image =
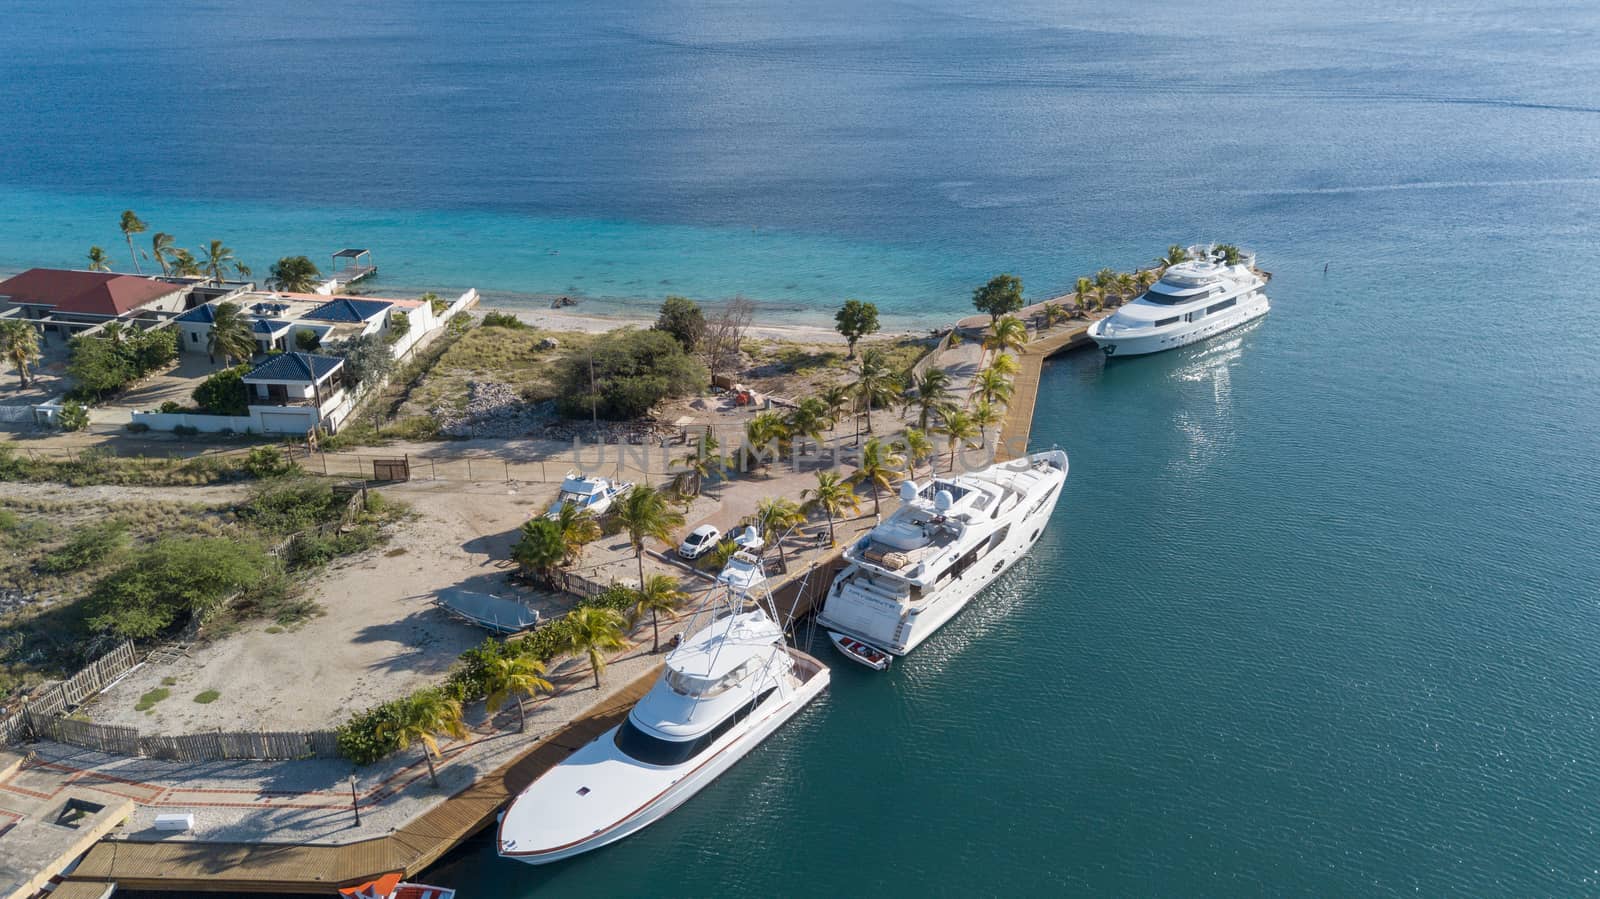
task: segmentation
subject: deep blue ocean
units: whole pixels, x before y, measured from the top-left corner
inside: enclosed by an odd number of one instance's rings
[[[883,676],[835,663],[832,693],[665,822],[615,847],[542,870],[496,861],[484,836],[429,874],[474,896],[1090,893],[1147,895],[1600,895],[1600,311],[1591,273],[1600,203],[1600,8],[1580,3],[1329,3],[821,2],[120,3],[10,0],[0,30],[0,270],[79,263],[91,243],[125,257],[116,215],[129,206],[189,247],[221,237],[261,272],[279,255],[371,246],[383,271],[375,289],[485,288],[503,302],[567,292],[596,310],[649,310],[665,293],[758,299],[768,319],[818,317],[847,296],[876,301],[893,324],[937,324],[962,311],[975,284],[1008,269],[1042,298],[1101,266],[1134,267],[1174,242],[1220,239],[1255,247],[1272,280],[1273,314],[1242,332],[1179,352],[1109,363],[1083,352],[1047,368],[1033,438],[1071,453],[1070,488],[1037,551],[938,636]]]

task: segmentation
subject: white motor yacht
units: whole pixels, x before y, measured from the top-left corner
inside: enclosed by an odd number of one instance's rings
[[[536,780],[507,807],[498,824],[498,854],[533,865],[554,862],[621,840],[663,817],[710,783],[822,692],[829,682],[829,670],[816,659],[789,646],[775,616],[758,558],[739,552],[689,627],[690,635],[668,654],[661,678],[618,726],[611,728]]]
[[[1109,356],[1141,355],[1184,346],[1227,331],[1267,314],[1271,306],[1264,292],[1266,280],[1254,267],[1254,254],[1240,250],[1231,265],[1215,248],[1198,247],[1189,249],[1193,259],[1167,267],[1160,280],[1143,295],[1090,326],[1087,334]]]
[[[936,478],[925,485],[908,480],[901,484],[901,506],[888,518],[845,550],[846,567],[836,576],[817,619],[846,657],[881,670],[888,664],[871,649],[904,656],[967,605],[979,591],[1023,556],[1037,542],[1059,499],[1068,470],[1067,453],[1054,449],[976,472]]]
[[[634,485],[630,482],[614,482],[604,477],[587,475],[581,472],[571,472],[564,478],[557,497],[546,512],[546,517],[554,519],[559,515],[563,506],[570,504],[576,506],[579,511],[585,511],[597,516],[609,509],[615,499],[628,491]]]

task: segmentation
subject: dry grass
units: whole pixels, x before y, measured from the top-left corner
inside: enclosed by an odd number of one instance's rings
[[[412,388],[406,400],[396,412],[399,419],[427,415],[433,410],[460,410],[468,400],[468,381],[495,381],[513,385],[532,403],[555,397],[552,375],[555,363],[570,347],[585,348],[599,335],[576,332],[553,332],[540,330],[479,326],[456,339]],[[539,341],[552,336],[560,343],[559,349],[539,350]]]

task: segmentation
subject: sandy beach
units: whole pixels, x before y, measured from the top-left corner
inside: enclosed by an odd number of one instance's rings
[[[531,310],[495,304],[491,301],[478,306],[476,311],[486,313],[491,311],[514,315],[520,320],[534,327],[547,330],[600,333],[628,326],[648,328],[655,322],[655,315],[606,315],[580,311],[578,306],[561,309]],[[763,324],[758,311],[756,319],[746,331],[747,337],[775,340],[786,340],[816,344],[845,344],[845,338],[828,325],[799,323]],[[905,329],[886,329],[875,333],[875,338],[925,335],[927,330]]]

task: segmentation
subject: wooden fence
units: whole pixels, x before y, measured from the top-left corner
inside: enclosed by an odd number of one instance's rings
[[[254,760],[283,760],[339,757],[336,731],[285,732],[221,732],[166,736],[155,735],[141,736],[136,729],[57,717],[30,715],[30,723],[37,737],[107,753],[180,761]]]
[[[11,715],[0,719],[0,744],[14,745],[31,739],[45,739],[107,753],[183,761],[206,761],[251,759],[272,760],[339,757],[335,731],[208,733],[174,736],[142,735],[134,728],[106,725],[64,717],[65,713],[92,696],[141,662],[133,643],[127,641],[67,680],[47,687]]]

